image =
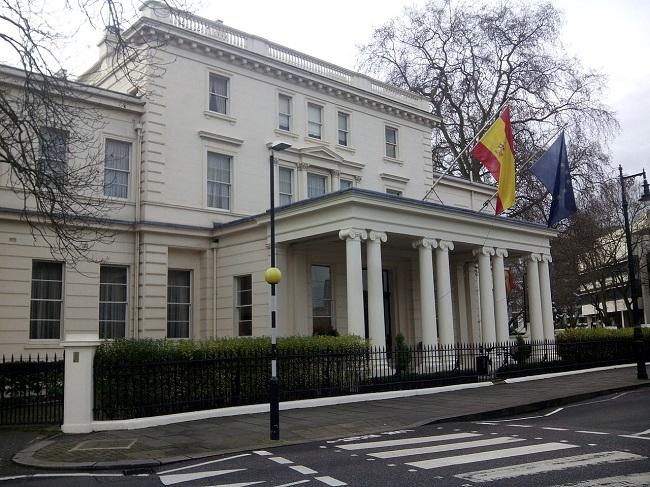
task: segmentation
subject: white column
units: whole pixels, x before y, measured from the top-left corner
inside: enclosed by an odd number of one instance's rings
[[[421,316],[422,328],[422,342],[423,346],[436,346],[438,342],[435,302],[435,295],[432,250],[438,246],[435,240],[423,238],[413,243],[413,247],[418,249],[419,257],[419,271],[420,293]]]
[[[88,433],[92,431],[94,397],[93,378],[93,362],[95,350],[100,343],[97,333],[67,332],[65,339],[61,344],[64,348],[65,352],[64,391],[64,415],[61,430],[65,433]]]
[[[381,232],[369,231],[366,243],[368,304],[368,312],[369,334],[370,341],[373,346],[382,347],[386,347],[385,332],[383,288],[382,274],[381,243],[387,241],[387,235]]]
[[[506,249],[497,248],[492,259],[493,280],[494,290],[495,324],[496,328],[496,341],[501,342],[509,341],[509,332],[508,317],[507,298],[505,278],[504,258],[509,255]]]
[[[348,335],[356,335],[365,338],[363,299],[362,268],[361,245],[361,240],[367,239],[367,234],[365,230],[351,229],[347,229],[339,231],[339,238],[346,241],[346,264],[348,331]]]
[[[650,323],[650,288],[648,285],[648,278],[646,273],[642,279],[641,285],[642,297],[643,309],[644,323]]]
[[[340,177],[341,171],[339,170],[332,170],[331,173],[331,187],[332,185],[331,191],[333,192],[341,190],[340,185]]]
[[[299,163],[297,166],[298,185],[298,189],[297,193],[298,195],[297,200],[308,199],[308,173],[309,163]]]
[[[532,340],[543,340],[544,336],[542,307],[539,274],[539,266],[538,264],[541,259],[540,254],[532,254],[528,255],[527,264],[527,280],[528,302],[528,310],[530,326],[530,335]]]
[[[552,304],[551,287],[549,269],[549,264],[552,260],[551,256],[542,254],[540,263],[538,264],[539,268],[540,289],[542,314],[543,329],[544,339],[549,341],[554,340],[555,336],[554,332],[553,309]]]
[[[443,345],[455,344],[452,304],[451,285],[451,279],[449,263],[449,251],[454,249],[453,242],[440,240],[436,252],[436,271],[437,305],[440,324],[440,343]]]
[[[460,342],[463,343],[470,343],[471,327],[468,310],[467,302],[466,279],[467,279],[466,272],[466,268],[464,262],[456,265],[458,311]]]
[[[481,317],[482,341],[485,343],[491,343],[496,341],[495,319],[492,274],[490,262],[490,257],[494,255],[494,248],[490,247],[483,247],[478,249],[474,249],[473,254],[478,257],[479,277],[480,307]]]

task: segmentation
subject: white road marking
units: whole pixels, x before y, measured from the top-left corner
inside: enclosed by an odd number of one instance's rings
[[[647,429],[647,430],[637,433],[633,434],[636,436],[642,436],[648,434],[650,434],[650,429]]]
[[[4,477],[0,477],[0,481],[5,481],[21,479],[32,478],[46,478],[50,477],[54,478],[77,477],[123,477],[125,474],[117,473],[104,473],[106,474],[98,473],[53,473],[51,474],[36,474],[20,475]]]
[[[621,476],[610,477],[590,480],[569,484],[565,484],[555,487],[647,487],[650,482],[650,472],[645,472],[643,473],[639,473]]]
[[[456,433],[450,434],[433,436],[409,438],[403,439],[361,443],[357,443],[339,446],[340,449],[351,450],[370,449],[387,447],[414,444],[451,440],[481,436],[480,434],[466,433]]]
[[[576,433],[592,434],[599,435],[609,435],[609,433],[604,432],[600,432],[584,430],[577,430]]]
[[[302,480],[294,482],[288,483],[287,483],[280,485],[274,487],[288,487],[296,485],[298,485],[310,482],[310,480]]]
[[[230,469],[228,470],[224,470],[200,472],[179,474],[165,475],[158,477],[161,483],[166,486],[201,479],[243,471],[246,469]]]
[[[568,429],[567,428],[549,427],[542,427],[541,429],[553,431],[568,431]]]
[[[320,477],[315,477],[315,479],[329,486],[334,487],[344,486],[349,485],[346,483],[338,480],[329,476],[324,476]]]
[[[527,428],[531,428],[534,426],[528,425],[511,424],[505,425],[509,427]]]
[[[300,473],[306,475],[317,474],[318,472],[312,469],[305,466],[300,465],[297,465],[288,467]]]
[[[476,483],[491,482],[523,476],[562,470],[579,467],[600,465],[630,461],[642,460],[648,458],[638,455],[616,451],[609,451],[558,458],[522,464],[464,473],[455,475],[455,477],[470,481]]]
[[[270,460],[281,465],[291,464],[294,462],[283,457],[272,457],[268,459]]]
[[[424,469],[428,469],[479,462],[484,461],[532,454],[537,453],[579,447],[576,445],[553,442],[536,445],[505,449],[495,450],[478,453],[439,458],[406,463],[406,465]]]
[[[371,456],[384,459],[416,455],[443,452],[464,449],[476,448],[523,441],[523,439],[517,439],[509,437],[497,437],[480,440],[454,443],[416,448],[396,450],[372,453],[367,454]]]
[[[617,435],[620,437],[629,438],[646,440],[650,440],[650,437],[639,436],[635,435]]]
[[[271,456],[272,454],[272,453],[262,450],[258,450],[260,451],[253,451],[253,453],[254,453],[261,456]]]
[[[176,472],[193,468],[207,465],[226,461],[243,457],[250,456],[250,453],[244,453],[246,454],[241,454],[224,458],[216,459],[218,460],[213,460],[191,465],[157,472],[157,475],[164,475],[169,473]]]
[[[262,483],[265,483],[265,481],[254,481],[252,482],[233,483],[229,484],[221,484],[217,485],[207,486],[205,487],[245,487]]]

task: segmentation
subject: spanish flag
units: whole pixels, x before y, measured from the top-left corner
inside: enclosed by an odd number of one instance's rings
[[[515,169],[514,150],[509,107],[506,106],[500,117],[492,125],[472,150],[471,154],[487,168],[498,184],[496,212],[497,215],[512,206],[515,200]]]

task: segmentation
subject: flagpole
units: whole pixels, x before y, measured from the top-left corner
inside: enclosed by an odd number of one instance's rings
[[[567,124],[560,128],[555,134],[545,141],[544,149],[539,149],[516,171],[515,176],[519,175],[528,168],[527,167],[540,152],[544,152],[549,149],[548,143],[553,140],[569,125]],[[491,197],[485,201],[479,211],[480,212],[487,207],[487,206],[498,193],[498,188]]]
[[[428,197],[434,190],[443,177],[447,175],[455,165],[456,163],[464,153],[482,132],[488,124],[493,123],[494,120],[500,116],[502,110],[507,104],[509,100],[507,99],[498,109],[496,113],[496,118],[494,115],[490,116],[483,126],[482,126],[459,153],[456,157],[448,167],[436,180],[431,187],[427,192],[423,198],[425,201]]]

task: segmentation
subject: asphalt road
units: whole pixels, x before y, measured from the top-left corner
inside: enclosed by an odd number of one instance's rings
[[[316,486],[454,486],[467,487],[481,484],[502,487],[520,486],[621,487],[650,486],[650,389],[640,389],[528,415],[489,421],[449,423],[425,426],[414,430],[388,431],[377,434],[223,456],[158,468],[154,471],[109,472],[70,475],[63,473],[54,474],[41,471],[36,475],[16,472],[17,477],[0,479],[0,485],[69,486],[99,485],[237,487],[254,485],[284,487],[297,485]]]

